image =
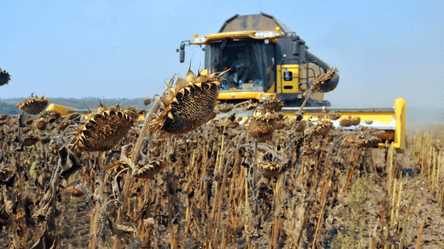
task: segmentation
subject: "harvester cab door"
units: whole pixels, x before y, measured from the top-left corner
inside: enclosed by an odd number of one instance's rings
[[[277,80],[277,93],[300,93],[301,91],[299,87],[299,65],[297,64],[280,64],[282,65],[277,65],[277,74],[278,76],[276,80]]]

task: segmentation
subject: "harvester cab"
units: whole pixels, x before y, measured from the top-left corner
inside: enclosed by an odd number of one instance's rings
[[[252,100],[278,99],[284,101],[286,106],[300,106],[305,98],[304,94],[315,77],[325,73],[331,67],[309,51],[305,42],[285,25],[271,15],[261,14],[244,16],[236,15],[226,21],[221,28],[218,33],[201,36],[196,35],[190,40],[183,41],[179,49],[181,62],[185,61],[185,45],[205,45],[205,73],[221,72],[230,69],[223,76],[225,80],[222,83],[219,96],[219,101],[233,103]],[[330,106],[329,102],[323,99],[324,93],[333,90],[339,82],[339,76],[336,72],[333,78],[312,95],[307,106]]]

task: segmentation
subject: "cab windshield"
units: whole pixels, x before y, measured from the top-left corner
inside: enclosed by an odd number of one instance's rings
[[[231,69],[220,78],[224,79],[221,83],[220,91],[265,91],[269,89],[274,82],[275,48],[273,44],[266,44],[262,41],[246,40],[240,40],[234,41],[226,38],[226,40],[212,43],[206,46],[206,68],[210,68],[210,72],[220,72]]]

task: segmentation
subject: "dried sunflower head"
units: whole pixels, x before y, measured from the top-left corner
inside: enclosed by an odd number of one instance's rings
[[[381,141],[389,140],[393,138],[393,135],[394,131],[388,131],[390,130],[384,131],[386,130],[369,129],[369,133],[373,136],[377,137],[377,138],[381,139]]]
[[[352,125],[356,126],[360,124],[361,120],[360,117],[354,117],[352,118],[351,119]]]
[[[0,121],[7,120],[9,117],[9,115],[5,113],[1,115],[0,116]]]
[[[276,177],[285,172],[285,164],[283,164],[280,162],[264,162],[258,164],[258,168],[259,172],[266,176],[271,177]]]
[[[13,175],[14,171],[13,167],[11,165],[7,165],[3,164],[0,167],[0,181],[1,181],[8,178]]]
[[[319,123],[314,127],[312,127],[306,130],[305,132],[309,135],[313,136],[322,135],[324,136],[328,134],[328,133],[331,129],[333,127],[333,123],[329,121],[324,121]]]
[[[258,107],[259,105],[258,103],[254,103],[250,101],[250,102],[243,107],[244,112],[245,111],[252,110]]]
[[[308,156],[313,155],[316,151],[316,149],[306,146],[305,145],[302,149],[302,151],[301,155],[304,156]]]
[[[340,121],[340,125],[343,127],[349,127],[353,125],[353,122],[351,116],[350,116],[347,118],[341,119]]]
[[[27,127],[28,126],[29,126],[33,124],[34,120],[35,119],[31,116],[25,115],[24,117],[24,121]]]
[[[253,113],[253,115],[248,121],[247,125],[246,125],[248,133],[249,136],[255,138],[262,138],[266,139],[271,138],[272,135],[275,129],[278,118],[278,115],[271,111],[271,112],[267,110],[258,110]]]
[[[364,147],[370,147],[368,148],[376,147],[379,145],[377,144],[381,142],[381,139],[377,137],[372,136],[372,137],[367,138],[363,139],[359,139],[357,142],[359,146]]]
[[[65,130],[68,126],[73,125],[76,123],[70,120],[69,121],[61,123],[57,128],[57,130],[61,131],[61,132]]]
[[[279,129],[284,129],[288,130],[291,129],[292,123],[290,122],[294,121],[283,114],[282,113],[278,113],[277,115],[278,117],[278,121],[277,119],[275,127],[277,131]]]
[[[31,128],[30,127],[26,127],[22,129],[21,130],[20,132],[24,134],[25,134],[31,131]]]
[[[130,116],[133,120],[137,120],[139,117],[139,112],[136,107],[130,106],[128,107],[127,107],[122,111],[126,114]]]
[[[43,111],[46,107],[48,105],[49,101],[47,98],[43,97],[38,98],[37,96],[35,97],[34,98],[31,94],[31,97],[17,104],[17,107],[21,110],[27,113],[32,114],[38,114]]]
[[[124,111],[121,111],[119,105],[114,106],[107,109],[101,104],[99,107],[97,112],[90,114],[85,123],[76,130],[76,139],[73,146],[82,151],[106,151],[112,149],[126,134],[136,120],[134,119]]]
[[[234,107],[234,105],[232,104],[225,103],[217,105],[217,109],[218,108],[220,112],[225,113],[230,112]]]
[[[39,117],[44,118],[48,121],[46,122],[52,123],[60,119],[61,118],[61,114],[58,112],[54,110],[50,110],[48,111],[40,112]]]
[[[153,130],[160,130],[174,134],[182,134],[196,129],[213,117],[213,111],[216,105],[221,79],[214,75],[209,76],[205,75],[196,75],[189,69],[185,79],[181,78],[177,79],[175,87],[169,87],[167,92],[161,98],[161,102],[164,108],[158,117],[151,122]]]
[[[304,132],[304,131],[308,126],[307,120],[303,120],[299,121],[296,125],[295,123],[296,126],[295,129],[296,132],[302,132],[300,133]]]
[[[35,144],[39,141],[39,137],[34,135],[28,135],[24,137],[22,137],[23,145],[24,146],[31,146]]]
[[[112,174],[117,174],[122,170],[128,167],[128,166],[129,165],[125,164],[119,160],[115,160],[117,161],[114,161],[110,164],[105,167],[105,170],[111,173]]]
[[[10,79],[10,74],[4,70],[1,70],[0,68],[0,86],[7,84],[8,84],[8,83]]]
[[[333,120],[337,120],[343,115],[339,112],[331,112],[333,113],[329,113],[327,116],[328,119]]]
[[[39,131],[44,131],[46,129],[47,123],[45,119],[44,118],[41,118],[37,119],[37,120],[34,125]]]
[[[261,106],[265,109],[271,110],[277,112],[281,110],[284,106],[284,102],[280,100],[276,99],[272,100],[267,100],[262,103]]]
[[[319,77],[317,77],[312,85],[312,89],[316,89],[319,93],[320,92],[324,93],[329,92],[335,89],[337,85],[339,80],[339,76],[338,71],[336,68],[329,68],[325,74]]]
[[[77,121],[77,122],[81,120],[83,116],[82,115],[82,114],[78,112],[74,112],[70,114],[65,117],[65,120],[76,121]]]
[[[149,98],[145,98],[143,102],[145,106],[146,105],[149,105],[151,103],[151,99]]]
[[[145,179],[151,178],[155,175],[159,173],[165,166],[166,165],[165,160],[162,160],[156,159],[152,161],[150,161],[144,166],[139,168],[133,172],[133,174],[136,178],[140,178]]]
[[[46,144],[50,142],[50,138],[49,137],[46,133],[42,135],[39,137],[39,139],[42,144]]]

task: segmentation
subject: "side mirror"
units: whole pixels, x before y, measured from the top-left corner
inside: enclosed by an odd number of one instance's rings
[[[183,42],[180,46],[180,63],[183,63],[185,60],[185,45]]]
[[[185,60],[185,50],[180,50],[180,63],[183,63]]]

